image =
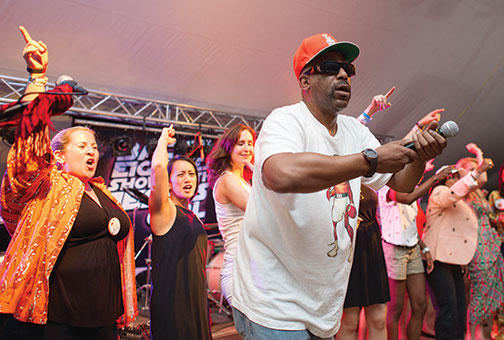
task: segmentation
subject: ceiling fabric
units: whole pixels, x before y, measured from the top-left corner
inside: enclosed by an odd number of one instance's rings
[[[352,81],[352,100],[344,114],[358,116],[376,94],[384,94],[393,86],[398,87],[390,99],[393,107],[378,114],[369,126],[374,132],[399,138],[406,134],[416,121],[426,113],[437,108],[446,108],[442,120],[456,120],[461,131],[435,163],[438,167],[469,155],[464,144],[475,141],[499,166],[504,159],[501,110],[504,106],[504,0],[353,0],[187,0],[181,1],[159,0],[54,0],[41,2],[33,0],[1,0],[0,7],[2,18],[0,25],[0,73],[12,76],[26,76],[21,55],[24,42],[16,27],[24,24],[34,39],[46,42],[49,50],[49,64],[48,75],[53,82],[61,74],[69,74],[82,85],[92,89],[196,105],[237,113],[266,116],[276,107],[300,101],[300,93],[292,68],[292,56],[303,38],[316,33],[329,32],[339,40],[354,41],[362,50],[356,62],[357,75]],[[491,185],[496,185],[496,168],[490,174]]]

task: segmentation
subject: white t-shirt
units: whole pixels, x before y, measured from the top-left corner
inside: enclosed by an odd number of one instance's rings
[[[402,204],[392,200],[388,201],[387,199],[387,195],[390,188],[384,187],[378,191],[380,220],[382,231],[382,239],[389,243],[400,246],[415,246],[418,242],[418,234],[416,220],[418,212],[416,201],[409,205],[405,204]]]
[[[354,118],[341,115],[337,118],[338,130],[334,137],[330,135],[325,127],[316,120],[303,102],[276,109],[266,118],[255,146],[255,168],[252,187],[239,240],[233,275],[233,306],[241,311],[252,321],[269,328],[288,330],[308,330],[318,337],[331,337],[338,331],[351,267],[355,236],[350,242],[350,234],[355,234],[361,182],[360,177],[330,188],[309,194],[277,193],[265,188],[262,178],[262,167],[265,160],[274,154],[283,153],[313,152],[328,155],[347,155],[361,152],[364,148],[377,148],[380,144],[370,131]],[[387,183],[392,174],[376,174],[370,178],[362,178],[362,182],[376,190]],[[336,256],[335,249],[334,225],[337,226],[338,250]]]

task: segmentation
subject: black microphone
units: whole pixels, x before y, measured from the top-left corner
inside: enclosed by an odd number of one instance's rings
[[[456,136],[459,132],[459,128],[455,121],[446,121],[440,128],[435,131],[445,138],[452,137]],[[404,145],[404,146],[412,150],[416,151],[415,147],[414,142],[410,142]]]
[[[145,194],[139,191],[138,189],[134,188],[124,188],[125,191],[130,195],[140,201],[140,202],[145,204],[148,205],[148,203],[149,197]]]
[[[56,84],[57,86],[65,84],[67,84],[72,87],[74,93],[78,93],[83,95],[87,95],[88,91],[84,88],[78,85],[76,81],[71,77],[67,75],[62,75],[57,79]]]

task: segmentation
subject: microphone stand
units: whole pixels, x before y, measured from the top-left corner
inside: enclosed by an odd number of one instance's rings
[[[151,258],[152,238],[152,234],[151,234],[143,240],[144,242],[139,250],[136,254],[134,260],[135,258],[135,262],[139,256],[147,245],[147,257],[145,258],[145,262],[147,267],[146,272],[146,280],[144,284],[137,288],[137,295],[143,293],[144,297],[143,306],[140,307],[142,311],[150,311],[150,301],[149,297],[151,289],[151,265],[152,261]],[[142,197],[139,197],[135,191],[126,189],[126,192],[132,196],[137,199],[137,205],[133,211],[133,225],[137,224],[136,223],[136,215],[138,207],[141,203]]]
[[[150,308],[150,301],[149,296],[151,289],[151,256],[152,238],[152,234],[145,238],[144,243],[135,257],[135,260],[141,252],[147,245],[148,248],[147,253],[147,257],[145,258],[145,262],[147,267],[146,272],[146,283],[139,287],[137,290],[141,292],[145,289],[144,298],[144,305],[140,308],[144,311],[148,311]]]

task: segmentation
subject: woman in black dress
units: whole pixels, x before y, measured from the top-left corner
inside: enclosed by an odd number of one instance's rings
[[[360,313],[361,308],[365,309],[370,339],[386,339],[386,302],[390,300],[387,272],[381,241],[381,231],[376,216],[378,198],[376,192],[366,186],[361,185],[361,196],[358,219],[359,223],[357,230],[354,258],[344,305],[344,315],[342,319],[340,330],[337,335],[336,339],[347,339],[352,338],[357,339]]]
[[[207,285],[205,280],[207,236],[201,222],[195,214],[188,209],[188,204],[197,191],[198,177],[197,169],[193,161],[186,157],[176,157],[169,161],[167,145],[175,143],[175,131],[172,126],[163,130],[152,159],[152,189],[149,201],[149,207],[151,218],[151,227],[153,235],[152,256],[153,267],[151,305],[151,332],[153,340],[165,339],[211,339],[210,332],[207,299]]]

